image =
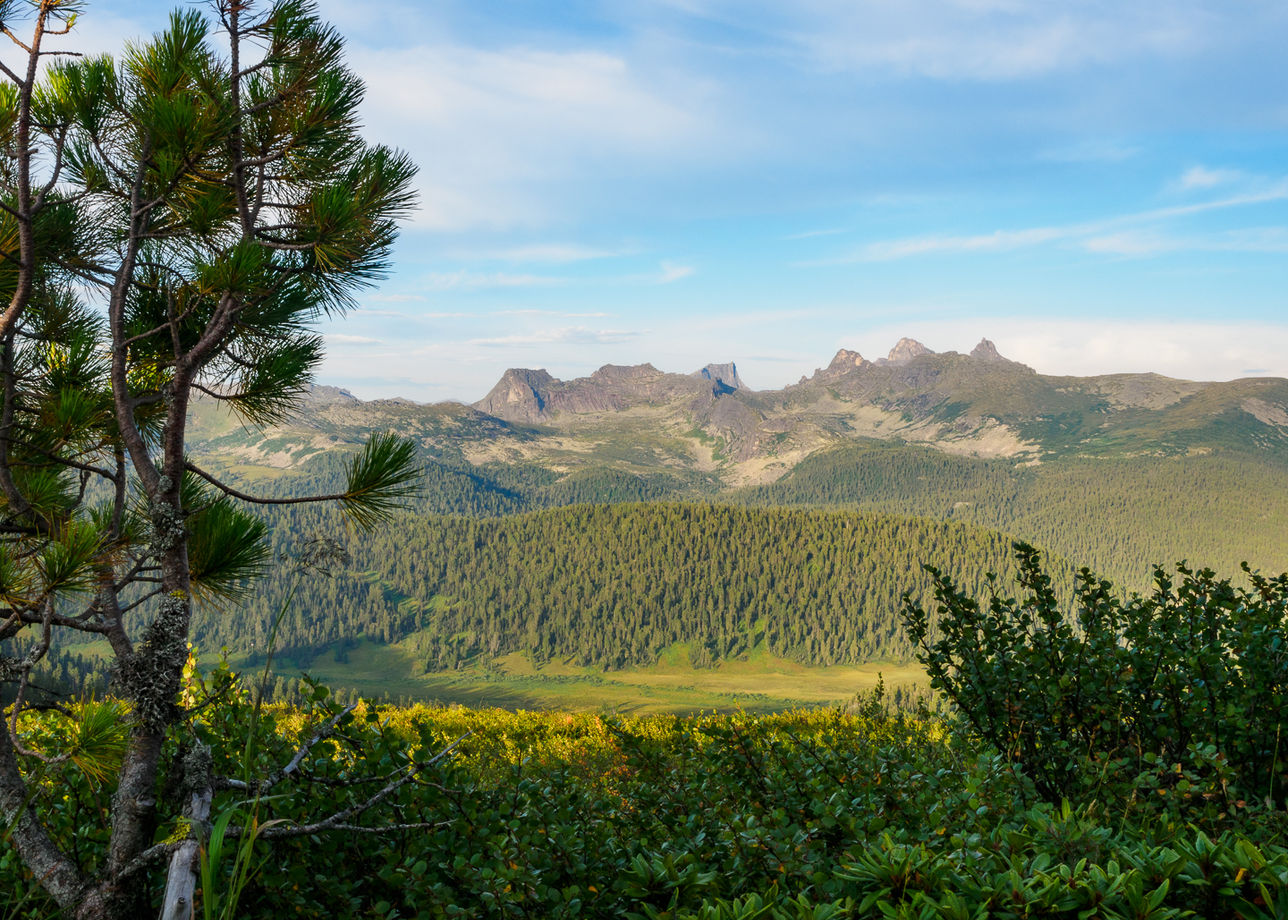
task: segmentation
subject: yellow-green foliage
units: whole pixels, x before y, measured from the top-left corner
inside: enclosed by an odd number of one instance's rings
[[[1156,796],[1157,802],[1086,802],[1025,808],[1030,787],[1005,759],[967,746],[934,718],[889,713],[872,697],[853,710],[811,709],[776,714],[621,717],[596,714],[360,705],[303,760],[299,780],[284,782],[257,806],[258,822],[306,823],[363,800],[390,777],[466,734],[453,757],[434,765],[359,822],[373,827],[424,822],[414,830],[254,842],[238,909],[241,917],[326,916],[408,918],[800,918],[1076,916],[1131,917],[1275,917],[1288,881],[1288,858],[1275,817],[1252,808],[1188,815],[1180,797]],[[205,710],[195,733],[213,747],[218,772],[259,771],[283,763],[319,726],[342,710],[321,687],[298,708],[267,706],[254,721],[249,695],[218,672],[209,682],[224,704]],[[37,808],[53,819],[65,844],[77,839],[83,858],[93,859],[105,842],[79,830],[97,795],[69,762],[43,779]],[[0,891],[36,917],[42,905],[8,849],[0,852]],[[212,820],[239,808],[245,796],[225,791],[216,796]],[[175,829],[177,817],[167,814],[157,832],[160,841]],[[229,870],[208,882],[216,892],[233,880]],[[259,740],[245,763],[251,725]]]

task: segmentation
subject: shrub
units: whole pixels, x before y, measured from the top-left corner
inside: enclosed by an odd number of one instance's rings
[[[1254,801],[1282,807],[1288,789],[1288,574],[1269,579],[1246,569],[1251,587],[1238,587],[1208,571],[1177,565],[1178,579],[1156,567],[1152,594],[1121,597],[1084,567],[1078,575],[1071,610],[1061,604],[1033,546],[1016,543],[1021,599],[1006,597],[995,575],[988,578],[989,597],[983,605],[956,589],[950,579],[932,567],[936,616],[905,597],[904,622],[935,687],[948,697],[973,732],[992,745],[1029,777],[1040,795],[1052,802],[1107,792],[1112,784],[1121,792],[1148,787],[1153,801],[1221,813]]]

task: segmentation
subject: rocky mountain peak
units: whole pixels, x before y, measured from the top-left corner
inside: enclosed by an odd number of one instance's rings
[[[891,364],[899,365],[907,363],[915,358],[925,355],[934,354],[934,352],[921,343],[911,338],[902,337],[895,345],[888,354],[886,361]]]
[[[746,388],[738,374],[735,362],[728,363],[710,363],[694,374],[711,382],[716,388],[723,388],[729,391]]]
[[[315,384],[310,386],[305,400],[312,405],[329,405],[337,403],[347,403],[356,404],[361,402],[347,390],[339,387]]]
[[[546,405],[550,385],[558,381],[544,369],[511,368],[506,371],[498,382],[484,398],[475,404],[475,408],[494,416],[515,420],[534,421],[540,416]]]
[[[993,342],[987,338],[983,338],[970,353],[971,358],[978,361],[996,365],[1005,365],[1013,369],[1023,369],[1029,373],[1036,374],[1034,370],[1021,363],[1002,356],[997,350]]]
[[[843,348],[836,353],[826,370],[830,372],[844,371],[863,365],[866,361],[861,354],[856,351]]]
[[[617,381],[624,381],[655,377],[662,373],[649,362],[637,365],[603,365],[589,376],[591,380],[608,382]]]
[[[990,361],[1002,361],[1007,360],[1000,355],[992,341],[983,337],[980,341],[970,353],[971,357],[981,360]]]

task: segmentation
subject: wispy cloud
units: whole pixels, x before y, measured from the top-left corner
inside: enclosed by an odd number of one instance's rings
[[[1142,149],[1139,145],[1116,140],[1096,138],[1048,149],[1038,154],[1038,160],[1055,163],[1114,163],[1126,161],[1140,154]]]
[[[801,240],[842,234],[849,231],[845,228],[827,228],[800,232],[786,235],[781,238],[784,240]]]
[[[398,303],[421,302],[425,300],[424,296],[419,294],[404,293],[390,294],[382,294],[378,293],[369,295],[366,299],[371,302],[378,303]]]
[[[1176,183],[1179,189],[1185,191],[1201,189],[1207,189],[1237,181],[1245,177],[1241,171],[1230,169],[1215,169],[1198,165],[1192,167],[1185,171]]]
[[[1110,251],[1114,238],[1129,239],[1126,235],[1114,233],[1119,228],[1165,221],[1211,211],[1238,208],[1288,199],[1288,180],[1281,180],[1259,191],[1191,204],[1152,209],[1095,220],[1058,225],[994,231],[989,233],[964,235],[930,235],[872,242],[855,251],[836,258],[799,263],[803,265],[817,265],[891,261],[922,255],[982,252],[1003,252],[1058,242],[1079,241],[1090,251]],[[1162,250],[1138,245],[1136,255],[1148,255]],[[1141,241],[1146,237],[1138,234],[1131,238]],[[1132,254],[1121,248],[1116,254]]]
[[[609,280],[615,283],[641,284],[648,285],[662,285],[674,283],[694,275],[696,271],[695,267],[666,260],[662,260],[655,271],[643,272],[624,275]]]
[[[879,355],[900,336],[908,335],[926,342],[933,349],[967,351],[983,336],[992,340],[1002,355],[1029,365],[1042,374],[1086,376],[1133,372],[1154,372],[1183,379],[1221,380],[1256,374],[1288,375],[1288,324],[1233,322],[1226,323],[1148,319],[1117,319],[1101,316],[1083,319],[1016,316],[973,316],[866,327],[845,339],[845,346]]]
[[[653,279],[659,284],[669,284],[691,276],[695,273],[696,269],[690,266],[682,265],[666,261],[662,261],[660,274]]]
[[[986,234],[968,235],[932,235],[871,243],[865,246],[859,254],[837,261],[888,261],[926,254],[1006,251],[1045,243],[1072,235],[1074,227],[1036,227],[1010,231],[995,231]]]
[[[343,333],[327,333],[324,338],[329,342],[339,344],[364,345],[373,345],[384,344],[381,339],[366,336]]]
[[[640,335],[640,332],[623,330],[597,330],[584,327],[566,327],[561,329],[543,330],[527,333],[519,333],[505,336],[480,338],[468,340],[465,345],[493,347],[518,347],[543,345],[604,345],[619,344]]]
[[[582,312],[574,312],[539,309],[515,309],[509,310],[493,311],[493,315],[516,316],[550,316],[564,318],[606,318],[614,314],[600,311]]]
[[[469,290],[489,288],[514,288],[559,286],[569,281],[565,278],[524,273],[520,274],[500,272],[483,273],[463,270],[453,272],[441,273],[431,273],[423,278],[422,282],[427,289],[436,291],[459,290]]]
[[[816,66],[862,72],[873,71],[946,80],[1002,81],[1037,77],[1143,56],[1171,57],[1209,45],[1234,14],[1202,0],[1145,0],[1131,5],[1092,3],[1055,5],[1036,0],[908,0],[895,4],[871,0],[810,0],[786,6],[766,0],[670,0],[689,13],[745,29],[761,27],[765,41],[792,50]]]
[[[448,253],[450,257],[466,261],[492,261],[518,263],[565,264],[619,257],[628,254],[629,250],[600,248],[571,243],[534,243],[506,248],[479,250],[458,250]]]
[[[1204,235],[1173,236],[1151,231],[1127,231],[1088,238],[1081,244],[1087,251],[1129,257],[1143,257],[1182,251],[1267,253],[1288,253],[1288,227],[1267,227],[1223,232]]]
[[[549,192],[606,172],[605,162],[625,172],[661,158],[682,159],[711,148],[720,116],[706,103],[712,89],[700,73],[670,76],[617,51],[582,42],[580,47],[539,46],[545,35],[534,45],[484,47],[458,42],[435,41],[404,48],[352,48],[350,57],[369,88],[364,111],[378,137],[411,151],[421,151],[434,168],[422,174],[420,188],[422,206],[415,219],[418,226],[437,232],[541,226],[568,210],[569,202]],[[591,254],[584,246],[533,246],[529,261],[576,261]]]

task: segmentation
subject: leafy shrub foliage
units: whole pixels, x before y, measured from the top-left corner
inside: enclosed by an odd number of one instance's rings
[[[959,591],[948,577],[933,568],[935,616],[910,599],[905,600],[905,624],[935,687],[948,696],[971,729],[1029,776],[1041,797],[1056,803],[1065,798],[1080,800],[1131,784],[1150,797],[1179,799],[1190,809],[1225,814],[1254,801],[1281,808],[1288,799],[1288,574],[1271,579],[1248,571],[1251,588],[1238,587],[1208,571],[1177,565],[1177,579],[1157,567],[1152,594],[1119,598],[1111,585],[1084,569],[1079,573],[1071,616],[1057,596],[1034,547],[1016,543],[1021,598],[1007,597],[997,579],[991,578],[984,604]]]
[[[826,920],[830,918],[1183,917],[1271,919],[1288,911],[1288,859],[1282,831],[1255,809],[1240,813],[1235,829],[1200,817],[1190,826],[1167,808],[1021,805],[1024,786],[1001,755],[977,749],[929,718],[887,714],[872,704],[853,713],[815,709],[759,718],[742,714],[649,718],[363,705],[341,718],[339,734],[310,748],[296,777],[250,805],[245,790],[223,787],[214,800],[206,892],[213,900],[242,885],[237,917],[472,918],[606,918],[630,920]],[[193,731],[213,748],[216,771],[234,777],[281,762],[342,708],[320,687],[299,708],[267,707],[254,718],[252,700],[217,672],[195,694],[223,693],[226,705],[205,708]],[[468,732],[455,753],[395,792],[382,812],[361,820],[381,833],[310,834],[249,842],[246,862],[213,853],[220,820],[289,830],[370,797],[383,779]],[[84,861],[101,858],[106,842],[84,818],[114,791],[68,759],[50,768],[34,804]],[[0,917],[48,917],[55,912],[6,846],[0,846]],[[26,713],[28,738],[48,753],[86,746],[57,711]],[[179,828],[180,815],[165,814],[156,835],[163,840]],[[421,820],[433,825],[405,831],[394,826]]]

